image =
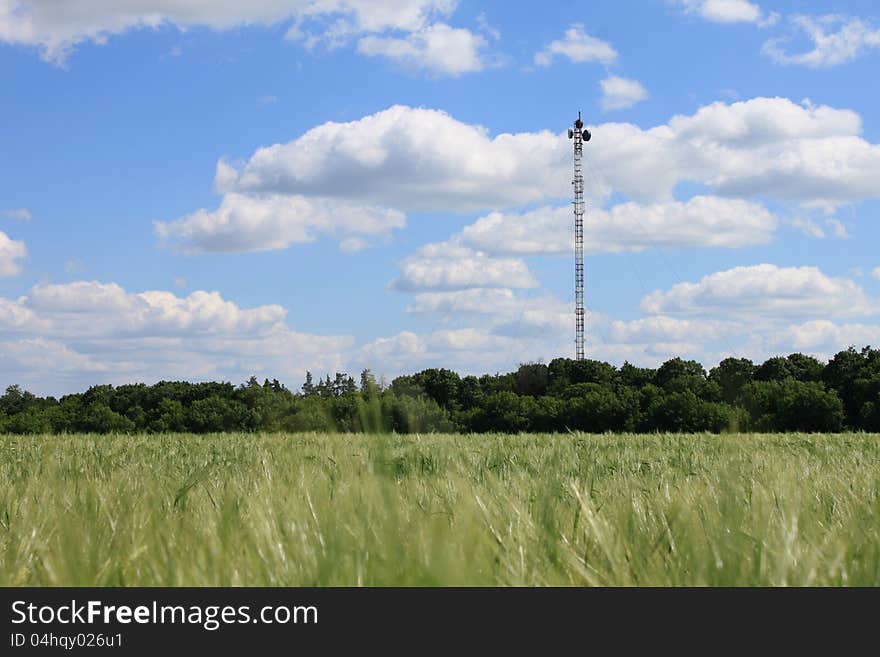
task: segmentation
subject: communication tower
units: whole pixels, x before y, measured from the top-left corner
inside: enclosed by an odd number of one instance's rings
[[[584,296],[584,227],[583,223],[585,211],[583,166],[583,144],[591,140],[591,133],[584,127],[580,111],[573,127],[568,130],[569,139],[573,139],[574,149],[574,176],[573,183],[574,191],[575,241],[574,247],[575,255],[575,328],[576,360],[582,362],[585,358],[585,319]]]

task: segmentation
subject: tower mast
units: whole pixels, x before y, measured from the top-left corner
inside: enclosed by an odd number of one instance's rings
[[[583,158],[583,144],[591,139],[591,133],[585,130],[580,111],[573,127],[568,130],[569,139],[573,139],[574,149],[574,174],[573,185],[574,189],[575,241],[574,247],[575,255],[575,332],[576,360],[582,362],[585,358],[585,318],[584,295],[584,227],[583,223],[585,211],[584,184],[582,164]]]

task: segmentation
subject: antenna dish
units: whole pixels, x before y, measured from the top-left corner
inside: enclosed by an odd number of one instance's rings
[[[572,129],[568,129],[568,138],[571,139],[572,139],[574,135],[574,131]]]
[[[583,140],[587,142],[591,140],[591,134],[589,130],[584,130],[583,133]]]

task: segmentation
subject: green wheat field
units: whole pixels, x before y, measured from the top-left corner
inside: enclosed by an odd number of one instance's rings
[[[519,435],[238,435],[0,436],[0,585],[7,586],[633,586],[880,586],[880,437],[868,435]]]

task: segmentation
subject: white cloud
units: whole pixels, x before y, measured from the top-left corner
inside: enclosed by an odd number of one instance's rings
[[[270,25],[294,20],[293,34],[306,34],[302,24],[309,21],[333,21],[352,34],[382,32],[386,30],[418,31],[434,18],[448,16],[456,8],[457,0],[384,0],[378,3],[373,0],[233,0],[168,0],[158,3],[153,0],[89,0],[73,2],[59,2],[55,0],[0,0],[0,41],[39,47],[47,60],[60,62],[79,44],[89,41],[102,44],[111,36],[134,30],[172,26],[182,30],[193,27],[206,27],[219,30],[251,25]]]
[[[673,117],[667,125],[645,130],[629,124],[607,124],[593,129],[594,142],[603,146],[591,149],[590,157],[599,173],[612,189],[639,199],[668,198],[677,184],[684,181],[701,182],[720,194],[739,196],[762,196],[825,205],[877,197],[876,181],[880,176],[880,146],[861,139],[861,120],[857,113],[806,103],[799,105],[782,98],[758,98],[733,104],[717,103],[703,107],[694,115]]]
[[[695,358],[710,368],[726,357],[746,357],[758,362],[773,355],[802,351],[824,359],[847,346],[880,343],[880,327],[869,324],[836,324],[825,318],[880,314],[880,305],[850,280],[829,277],[812,267],[790,268],[761,265],[711,274],[694,286],[682,285],[648,296],[642,308],[649,315],[628,321],[610,319],[589,310],[587,317],[587,356],[621,365],[625,360],[640,366],[655,367],[672,357]],[[418,294],[408,312],[431,314],[437,330],[422,334],[409,332],[365,346],[374,368],[384,367],[396,374],[434,366],[453,367],[465,374],[512,370],[521,362],[571,355],[573,332],[572,304],[544,296],[533,299],[508,289],[474,289]],[[811,320],[817,316],[823,319],[792,326],[791,319]]]
[[[155,222],[155,232],[163,242],[178,244],[187,252],[246,252],[283,249],[295,244],[314,241],[319,234],[341,238],[341,249],[351,251],[354,244],[363,249],[367,245],[362,236],[386,236],[394,229],[405,227],[406,217],[400,211],[322,199],[312,199],[295,195],[247,195],[231,193],[224,196],[219,208],[214,211],[200,210],[173,222]]]
[[[589,208],[585,218],[584,230],[585,250],[590,253],[607,252],[634,252],[653,247],[720,247],[733,248],[770,243],[778,223],[776,218],[761,205],[746,201],[713,197],[697,196],[684,203],[675,201],[646,205],[623,203],[606,210]],[[498,254],[570,254],[573,247],[573,217],[571,206],[541,208],[521,214],[495,212],[479,219],[461,232],[461,242],[467,246]]]
[[[33,287],[27,296],[19,300],[19,304],[52,323],[51,334],[56,335],[68,334],[80,337],[87,335],[174,335],[179,336],[232,333],[237,335],[267,333],[282,327],[287,312],[281,306],[269,305],[245,310],[224,299],[216,292],[197,291],[183,298],[167,291],[149,291],[133,294],[112,283],[78,281],[66,284],[44,284]]]
[[[331,197],[408,211],[465,211],[498,209],[567,198],[570,194],[570,145],[564,134],[547,131],[490,136],[485,128],[459,122],[444,112],[397,106],[349,123],[325,123],[292,141],[260,149],[239,169],[221,161],[217,166],[216,185],[221,191],[230,192]],[[608,123],[590,128],[595,136],[588,149],[588,190],[595,195],[616,193],[643,202],[670,201],[678,184],[690,182],[707,186],[710,192],[727,196],[757,196],[830,206],[879,196],[876,180],[880,179],[880,146],[861,139],[862,121],[857,113],[778,98],[758,98],[733,104],[713,103],[690,115],[672,117],[668,123],[648,129],[625,123]]]
[[[537,283],[523,260],[515,258],[497,258],[452,242],[444,242],[425,245],[401,263],[401,274],[392,284],[392,288],[400,291],[459,290],[474,288],[536,288]]]
[[[32,213],[27,208],[20,208],[18,209],[11,209],[0,211],[0,216],[23,221],[30,221],[32,218]]]
[[[477,15],[477,24],[480,30],[491,38],[496,41],[501,39],[501,35],[500,31],[492,26],[489,21],[485,11]]]
[[[778,15],[774,14],[766,15],[758,5],[747,0],[673,0],[679,5],[683,7],[686,12],[698,15],[708,21],[718,23],[750,23],[762,26],[768,26],[774,24],[778,21]]]
[[[485,128],[463,123],[441,111],[397,106],[349,123],[326,123],[287,143],[259,149],[238,169],[221,160],[217,166],[215,185],[225,196],[217,210],[201,210],[172,222],[156,222],[157,235],[190,251],[249,251],[281,248],[327,235],[340,239],[343,250],[362,249],[368,236],[385,236],[405,223],[404,211],[460,212],[515,207],[566,198],[570,195],[570,145],[564,134],[545,131],[491,136]],[[854,112],[775,98],[760,98],[731,104],[714,103],[688,116],[674,116],[667,124],[648,129],[621,122],[595,126],[588,156],[591,205],[613,192],[640,202],[620,204],[609,210],[591,210],[587,217],[587,237],[607,250],[638,250],[654,244],[689,246],[738,246],[768,243],[777,224],[760,205],[703,195],[684,203],[672,201],[673,191],[683,182],[697,183],[722,196],[766,197],[828,207],[878,196],[876,180],[880,178],[880,146],[861,139],[861,118]],[[565,252],[568,240],[566,211],[541,209],[517,220],[516,215],[491,214],[466,231],[467,242],[487,251],[499,251],[498,243],[511,252]],[[500,237],[488,229],[502,223],[513,230]],[[537,240],[534,221],[549,229]],[[488,242],[479,232],[493,233]]]
[[[16,300],[0,297],[0,372],[43,391],[78,390],[99,382],[121,383],[141,380],[152,382],[165,378],[206,379],[240,381],[254,374],[299,380],[306,369],[331,372],[342,367],[354,341],[348,336],[321,336],[298,332],[288,327],[285,310],[276,304],[244,309],[215,292],[198,291],[183,297],[167,291],[128,292],[115,283],[79,281],[68,284],[46,284],[33,287],[26,295]]]
[[[0,277],[6,277],[18,275],[22,270],[22,266],[21,261],[27,256],[27,250],[24,242],[12,240],[4,232],[0,231]]]
[[[824,239],[827,235],[825,229],[815,221],[806,217],[797,217],[790,222],[793,227],[799,230],[805,235],[818,239]],[[841,221],[835,218],[830,218],[825,220],[824,224],[832,236],[838,239],[848,239],[851,237],[847,228]]]
[[[20,334],[29,331],[43,330],[47,326],[44,321],[35,314],[33,310],[26,306],[21,299],[15,300],[0,297],[0,335]]]
[[[851,237],[845,225],[839,220],[834,218],[826,219],[826,224],[836,238],[841,239],[848,239]]]
[[[635,80],[612,76],[601,81],[600,86],[602,93],[600,104],[603,111],[607,111],[630,108],[648,98],[648,93],[642,84]]]
[[[878,267],[873,270],[872,275],[876,279],[880,280],[880,267]]]
[[[617,60],[618,54],[611,44],[586,33],[582,24],[572,24],[565,32],[563,38],[552,42],[545,48],[534,55],[534,64],[543,67],[549,67],[557,57],[564,57],[575,63],[598,62],[607,64]]]
[[[324,123],[291,142],[261,148],[238,170],[222,161],[217,166],[216,185],[225,192],[302,194],[308,196],[336,197],[406,210],[471,210],[493,205],[520,205],[551,196],[566,196],[570,185],[566,182],[570,153],[562,135],[548,132],[503,134],[490,139],[487,129],[463,123],[441,111],[397,106],[349,123]]]
[[[572,324],[573,303],[567,303],[550,296],[518,296],[512,289],[496,288],[471,288],[453,291],[420,293],[415,296],[414,303],[407,308],[407,312],[417,314],[432,314],[445,325],[465,316],[470,322],[490,327],[493,334],[513,336],[536,335],[542,336],[563,334],[568,332]]]
[[[703,280],[703,295],[682,295],[680,285],[671,290],[687,307],[687,315],[652,314],[628,321],[614,320],[592,311],[587,314],[587,356],[620,365],[625,361],[641,366],[656,367],[673,356],[695,358],[710,368],[727,356],[750,358],[758,362],[773,355],[802,351],[824,358],[848,346],[880,343],[880,327],[867,324],[837,324],[824,320],[791,326],[791,318],[849,314],[848,303],[853,305],[854,314],[880,312],[856,285],[844,280],[830,278],[812,268],[783,268],[761,266],[723,272]],[[426,367],[451,367],[464,374],[514,370],[519,363],[573,355],[573,304],[544,296],[533,299],[508,289],[472,289],[460,291],[418,294],[408,312],[429,313],[436,329],[425,333],[406,332],[365,345],[356,356],[356,361],[388,374],[408,373]],[[449,319],[462,319],[465,325],[452,324]],[[677,314],[681,308],[659,308]],[[644,308],[651,313],[658,309]]]
[[[657,343],[678,344],[691,343],[695,340],[702,342],[714,339],[732,332],[734,324],[729,322],[706,320],[683,319],[665,316],[653,316],[631,321],[612,321],[610,325],[610,335],[612,342],[626,344],[648,344]]]
[[[800,231],[806,236],[818,239],[824,239],[826,235],[822,227],[810,218],[804,217],[797,217],[790,222],[792,226]]]
[[[360,359],[366,363],[373,363],[374,367],[380,363],[384,373],[390,371],[396,374],[403,371],[414,364],[416,358],[421,357],[426,351],[426,347],[417,334],[409,331],[405,331],[388,338],[379,338],[362,347],[360,351]]]
[[[426,71],[434,75],[455,77],[463,74],[482,70],[485,66],[481,52],[487,45],[486,38],[467,29],[451,27],[443,23],[436,23],[402,37],[380,36],[371,35],[361,38],[358,43],[358,52],[368,56],[382,56],[407,68]]]
[[[791,18],[791,22],[797,30],[805,34],[813,44],[813,49],[806,52],[792,54],[786,50],[785,45],[791,38],[781,37],[768,40],[764,45],[763,52],[779,64],[788,65],[800,65],[816,69],[834,67],[854,60],[870,50],[880,49],[880,29],[871,25],[862,19],[835,15],[816,16],[796,15]]]
[[[6,370],[11,370],[49,372],[69,372],[84,373],[107,372],[111,369],[105,364],[97,361],[91,356],[79,353],[59,341],[38,337],[6,342],[0,342],[0,361]]]
[[[339,241],[339,250],[344,253],[354,253],[362,251],[369,248],[371,245],[366,239],[359,237],[349,237]]]
[[[517,304],[517,299],[513,290],[500,288],[472,288],[449,292],[429,292],[416,295],[413,304],[407,308],[407,312],[421,314],[432,313],[451,314],[480,314],[495,313],[509,309]]]
[[[861,287],[849,279],[829,277],[816,267],[779,267],[769,263],[718,272],[704,277],[697,283],[680,283],[665,291],[657,291],[645,296],[641,305],[643,311],[649,314],[673,314],[730,317],[743,321],[751,321],[756,318],[821,317],[833,316],[838,317],[880,314],[880,304],[868,299]]]
[[[528,337],[535,339],[555,339],[561,336],[568,336],[573,332],[574,316],[574,303],[565,303],[555,297],[544,296],[535,298],[518,298],[517,302],[506,315],[496,314],[490,328],[494,335],[506,336],[515,338]],[[592,309],[587,309],[588,323],[592,318]]]
[[[822,105],[817,107],[807,100],[799,104],[784,98],[755,98],[750,100],[729,104],[718,102],[702,107],[693,116],[679,115],[670,119],[669,126],[676,138],[691,141],[702,141],[730,147],[758,146],[783,143],[798,139],[819,139],[827,137],[849,137],[861,134],[862,122],[858,114],[849,110],[841,110]]]
[[[830,320],[823,319],[807,322],[803,324],[790,326],[783,334],[783,342],[790,345],[795,349],[832,353],[851,346],[880,345],[880,325],[858,324],[838,324]]]

